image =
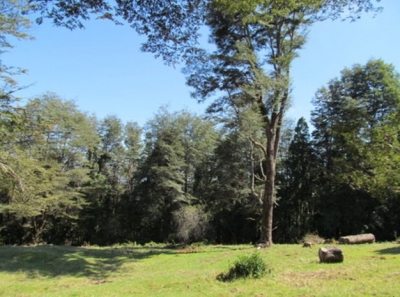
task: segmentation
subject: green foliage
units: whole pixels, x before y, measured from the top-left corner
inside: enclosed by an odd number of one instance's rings
[[[5,182],[1,186],[3,202],[17,206],[17,194],[31,202],[19,205],[18,211],[27,213],[26,206],[31,205],[32,214],[42,222],[48,222],[34,204],[63,200],[59,193],[63,189],[68,192],[62,205],[73,199],[90,202],[78,215],[76,211],[67,214],[72,218],[79,216],[82,233],[75,237],[104,244],[125,240],[164,241],[174,232],[173,217],[184,223],[178,226],[182,238],[188,238],[195,233],[186,211],[201,205],[205,213],[213,216],[214,238],[228,238],[235,242],[243,240],[242,229],[250,238],[255,231],[258,219],[262,217],[262,238],[272,243],[272,214],[276,200],[275,176],[285,112],[290,103],[290,67],[306,40],[307,29],[315,21],[338,17],[346,11],[352,17],[358,17],[362,11],[375,11],[374,1],[364,0],[323,1],[319,0],[282,1],[276,0],[227,1],[223,0],[198,1],[184,0],[117,1],[91,0],[80,1],[70,0],[31,0],[28,7],[39,14],[38,23],[49,17],[56,25],[72,29],[83,27],[83,22],[92,16],[117,22],[125,22],[149,38],[142,49],[162,56],[167,63],[174,63],[183,58],[187,63],[188,84],[195,89],[194,96],[201,101],[217,93],[223,95],[210,106],[209,110],[223,117],[225,134],[219,136],[211,122],[184,112],[177,114],[161,113],[145,127],[144,147],[141,146],[141,129],[133,124],[124,125],[117,117],[108,117],[99,123],[94,119],[88,119],[66,104],[51,100],[44,104],[39,101],[30,101],[24,129],[15,133],[10,133],[19,123],[19,118],[9,113],[9,109],[1,113],[0,133],[7,135],[7,145],[0,153],[0,170]],[[367,185],[364,171],[351,170],[345,161],[350,158],[353,164],[368,164],[364,169],[376,176],[375,183],[368,188],[368,194],[377,191],[386,196],[383,190],[386,182],[392,182],[389,194],[395,194],[399,186],[395,184],[398,176],[394,168],[383,173],[385,167],[397,168],[398,159],[395,151],[398,146],[395,124],[396,114],[384,120],[394,123],[389,129],[377,127],[371,134],[374,139],[397,139],[383,145],[388,159],[383,154],[373,162],[373,156],[380,146],[361,146],[357,135],[348,131],[337,144],[337,156],[332,157],[338,168],[346,168],[346,173],[337,175],[340,182],[351,180],[351,186],[360,189],[358,199],[346,198],[362,208],[369,199],[361,193]],[[290,223],[284,227],[297,237],[312,227],[311,220],[316,217],[311,176],[307,163],[309,159],[308,139],[303,139],[300,131],[285,166],[294,168],[283,173],[282,198],[287,198],[286,208]],[[202,24],[210,27],[210,40],[217,46],[213,54],[197,48],[198,31]],[[26,7],[16,5],[24,2],[16,1],[2,1],[14,5],[11,16],[12,37],[25,38],[18,29],[23,23],[18,10]],[[346,114],[356,115],[354,102],[347,102]],[[32,195],[24,196],[23,179],[27,179]],[[54,224],[68,216],[59,216],[58,212],[50,218]],[[30,167],[22,170],[19,161],[25,162]],[[357,81],[361,82],[369,78],[359,74]],[[324,188],[328,194],[340,191]],[[340,214],[347,209],[338,208],[336,213]],[[280,222],[286,222],[283,214]],[[25,219],[13,213],[19,219]]]
[[[10,49],[13,47],[10,39],[28,39],[32,37],[27,32],[30,26],[30,20],[23,15],[25,13],[30,9],[26,0],[4,0],[0,2],[0,55],[4,53],[6,49]],[[10,99],[10,95],[19,89],[18,84],[13,76],[27,72],[25,70],[15,67],[4,65],[0,57],[0,102],[2,104],[4,99]]]
[[[371,60],[364,65],[355,64],[352,68],[343,70],[340,77],[329,82],[328,87],[322,88],[317,92],[314,102],[316,107],[312,114],[312,120],[315,126],[313,133],[318,160],[317,183],[318,210],[321,217],[320,225],[328,232],[324,234],[330,237],[349,232],[356,233],[371,231],[381,232],[384,228],[393,232],[394,220],[398,222],[398,217],[391,212],[394,208],[394,202],[399,199],[399,181],[398,177],[399,157],[398,140],[399,130],[398,113],[400,105],[400,80],[392,65],[388,65],[381,60]],[[392,222],[385,226],[383,221]]]
[[[312,194],[315,190],[315,173],[316,159],[307,123],[304,118],[300,118],[294,130],[294,133],[288,149],[285,156],[279,166],[278,181],[280,186],[278,192],[279,201],[278,202],[280,207],[276,209],[275,221],[283,230],[275,237],[281,242],[294,243],[299,241],[305,233],[313,230],[313,220],[315,212],[315,199]]]
[[[21,125],[21,117],[16,110],[15,103],[19,99],[13,94],[21,88],[16,81],[14,76],[20,74],[25,73],[25,70],[5,65],[0,57],[0,174],[4,173],[11,176],[15,179],[19,179],[7,160],[10,156],[9,149],[4,146],[10,142],[14,137],[13,132],[18,131]],[[0,55],[4,53],[6,49],[13,48],[9,38],[25,39],[29,39],[29,35],[25,32],[29,27],[30,23],[29,19],[23,17],[22,13],[28,9],[24,0],[5,0],[0,2]]]
[[[147,41],[142,46],[142,50],[153,53],[157,56],[161,56],[165,62],[171,64],[179,62],[190,54],[193,50],[192,46],[196,46],[199,35],[198,31],[203,17],[207,1],[175,0],[169,1],[159,0],[155,0],[143,2],[139,1],[128,1],[86,0],[82,1],[70,0],[52,0],[48,1],[36,0],[30,0],[30,4],[37,17],[36,21],[40,24],[45,20],[49,19],[57,26],[62,26],[71,29],[84,28],[84,22],[95,16],[98,19],[111,21],[117,24],[128,24],[139,33],[148,37]]]
[[[144,218],[142,222],[144,226],[142,230],[146,236],[153,235],[153,240],[162,242],[175,232],[173,224],[173,213],[186,205],[193,205],[198,204],[201,198],[201,193],[198,189],[199,185],[196,181],[212,155],[216,144],[218,134],[215,129],[212,122],[184,111],[171,114],[165,109],[161,109],[154,119],[149,121],[145,129],[146,136],[143,156],[136,177],[137,183],[136,190],[133,194],[140,200]]]
[[[215,122],[186,112],[169,113],[164,108],[143,130],[135,123],[124,124],[114,115],[100,121],[79,111],[73,102],[63,101],[54,94],[48,94],[29,100],[25,106],[16,108],[13,93],[19,89],[12,75],[23,71],[2,66],[0,70],[1,87],[0,95],[0,235],[3,243],[37,243],[80,244],[84,242],[103,245],[128,241],[148,242],[214,240],[218,242],[253,242],[259,229],[259,218],[263,217],[262,236],[272,240],[272,221],[276,191],[274,179],[276,162],[282,159],[280,193],[279,232],[286,234],[276,238],[283,241],[292,241],[316,226],[321,226],[331,234],[369,228],[380,228],[385,237],[396,235],[398,223],[399,163],[398,112],[386,112],[398,103],[396,79],[380,62],[342,72],[344,80],[335,82],[333,89],[349,91],[344,102],[332,104],[333,112],[353,119],[345,125],[334,125],[334,146],[326,145],[319,151],[322,163],[329,157],[331,167],[316,174],[310,166],[311,155],[307,128],[303,121],[296,129],[292,145],[286,145],[286,161],[278,151],[285,111],[290,102],[290,65],[306,41],[306,31],[314,21],[337,17],[347,9],[352,16],[374,8],[373,1],[344,0],[338,1],[303,0],[231,1],[152,0],[143,2],[90,0],[57,0],[41,1],[7,0],[0,3],[0,44],[3,49],[12,48],[12,38],[26,39],[30,21],[23,16],[31,10],[40,13],[38,24],[48,17],[57,25],[72,29],[84,26],[82,22],[92,16],[117,22],[126,22],[148,38],[142,49],[162,56],[167,63],[176,63],[181,57],[187,61],[188,84],[195,88],[194,96],[201,101],[215,94],[223,95],[208,108],[221,121],[220,132],[215,127]],[[211,39],[217,50],[211,54],[197,48],[198,29],[202,23],[210,27]],[[242,268],[257,259],[239,259],[233,275],[240,275]],[[354,93],[361,93],[363,104],[348,99]],[[317,189],[312,184],[316,175],[321,178]],[[380,75],[384,87],[373,85]],[[322,91],[317,95],[329,97],[329,91]],[[361,125],[363,119],[374,129]],[[325,148],[336,155],[324,155]],[[331,203],[332,198],[346,203]],[[361,168],[351,168],[358,163]]]
[[[5,0],[0,2],[0,44],[1,48],[10,48],[13,46],[8,42],[7,37],[11,36],[18,39],[25,39],[30,36],[25,32],[30,26],[30,20],[22,15],[29,10],[26,0]]]
[[[52,229],[56,221],[62,219],[71,224],[78,218],[78,213],[86,204],[81,188],[87,183],[89,170],[85,166],[85,149],[95,140],[94,129],[90,130],[91,126],[85,115],[77,110],[75,105],[70,102],[63,101],[53,94],[46,94],[43,98],[30,100],[25,107],[19,109],[21,120],[17,130],[7,130],[9,141],[3,144],[2,149],[7,149],[8,153],[1,153],[0,158],[8,156],[7,160],[0,160],[2,169],[0,173],[6,182],[1,185],[2,201],[0,211],[3,215],[3,224],[9,226],[17,224],[25,229],[24,240],[37,243],[42,241],[45,233]]]
[[[73,102],[61,100],[57,95],[49,93],[28,101],[25,106],[14,108],[12,101],[4,101],[1,112],[0,188],[1,234],[4,244],[40,242],[78,244],[86,243],[104,245],[127,241],[148,242],[164,242],[172,240],[182,242],[198,241],[239,243],[256,241],[259,233],[260,199],[268,166],[262,149],[265,137],[257,110],[247,104],[237,105],[240,111],[228,118],[217,130],[213,121],[185,112],[171,113],[164,109],[142,130],[136,123],[123,124],[117,117],[108,117],[100,121],[79,111]],[[316,232],[327,238],[368,231],[376,234],[378,240],[395,238],[398,233],[399,212],[398,179],[398,114],[399,90],[398,77],[393,68],[380,61],[372,61],[364,66],[358,65],[343,72],[343,78],[334,80],[330,86],[317,93],[318,105],[313,117],[315,121],[314,139],[310,138],[307,123],[301,118],[293,131],[289,130],[285,139],[285,150],[279,157],[278,181],[279,187],[275,219],[279,227],[275,238],[280,242],[297,242],[308,232]]]
[[[204,100],[218,93],[222,95],[210,106],[209,111],[221,113],[233,110],[237,116],[250,111],[258,123],[259,131],[264,136],[261,142],[249,135],[255,148],[262,153],[265,170],[259,180],[263,182],[263,192],[256,193],[253,182],[251,186],[253,196],[257,197],[262,203],[261,241],[272,244],[273,214],[276,196],[275,180],[280,141],[285,113],[290,103],[290,93],[291,85],[290,70],[292,62],[298,55],[298,51],[304,46],[308,29],[314,22],[339,15],[347,8],[360,8],[354,12],[364,11],[364,7],[373,8],[370,1],[343,1],[335,4],[330,1],[311,0],[293,1],[270,0],[266,1],[234,1],[216,0],[211,2],[205,15],[205,23],[210,29],[210,41],[216,46],[216,50],[211,53],[206,50],[195,50],[192,58],[187,60],[186,72],[188,85],[194,88],[192,95],[199,100]]]
[[[270,273],[270,269],[267,266],[264,260],[259,252],[256,252],[248,256],[249,255],[245,255],[239,256],[227,273],[218,274],[217,279],[221,281],[228,282],[236,280],[242,278],[260,278],[264,276],[268,273]]]
[[[142,50],[153,53],[157,56],[161,56],[167,63],[171,64],[191,59],[194,52],[198,52],[198,40],[200,35],[199,31],[204,25],[212,7],[233,15],[242,14],[241,20],[268,25],[276,15],[284,18],[294,12],[302,17],[301,22],[313,20],[323,20],[327,18],[337,18],[345,15],[344,18],[355,20],[365,11],[379,11],[379,8],[375,7],[375,0],[331,0],[327,1],[315,0],[288,1],[274,0],[243,0],[239,1],[211,0],[204,1],[178,0],[125,1],[89,0],[80,1],[70,0],[29,0],[30,7],[39,17],[35,20],[40,24],[46,19],[50,19],[56,26],[62,26],[72,29],[84,27],[84,22],[93,17],[103,20],[108,20],[118,24],[127,23],[140,34],[147,36],[147,41],[142,45]],[[263,13],[270,8],[269,14]]]
[[[323,88],[318,91],[314,103],[316,108],[312,113],[312,119],[316,129],[312,134],[317,142],[317,146],[332,176],[333,171],[339,182],[350,183],[354,188],[365,189],[370,192],[374,192],[387,186],[396,187],[391,177],[397,174],[389,169],[397,166],[398,116],[398,109],[400,105],[400,83],[399,76],[394,70],[393,66],[385,64],[382,60],[371,60],[365,65],[354,65],[352,69],[345,69],[342,73],[341,78],[332,80],[327,88]],[[387,160],[388,156],[391,161],[391,166]]]

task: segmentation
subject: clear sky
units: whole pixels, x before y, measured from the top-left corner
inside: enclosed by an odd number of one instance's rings
[[[49,21],[40,26],[34,25],[29,32],[36,40],[14,42],[15,47],[3,56],[3,62],[8,65],[21,67],[28,70],[28,74],[17,78],[21,85],[32,85],[17,94],[21,97],[30,98],[48,92],[54,92],[64,99],[73,100],[81,110],[95,115],[101,119],[108,115],[115,115],[125,122],[134,121],[142,125],[156,113],[160,106],[167,105],[171,111],[186,109],[201,114],[209,103],[199,104],[190,97],[190,88],[186,86],[184,76],[179,69],[166,66],[160,59],[156,59],[150,54],[140,52],[140,44],[143,39],[127,26],[117,26],[105,20],[94,20],[85,23],[86,29],[72,31],[52,26]],[[365,64],[370,58],[379,58],[394,65],[400,73],[400,0],[382,0],[383,12],[375,16],[365,15],[356,22],[330,21],[314,25],[310,30],[307,43],[292,67],[293,91],[293,104],[287,115],[296,120],[302,116],[309,119],[312,107],[311,101],[317,89],[324,85],[331,79],[339,76],[342,69],[357,63]]]

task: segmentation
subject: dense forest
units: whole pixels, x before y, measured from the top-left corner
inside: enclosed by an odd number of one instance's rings
[[[186,61],[184,73],[196,99],[202,102],[217,93],[222,95],[213,101],[203,116],[186,111],[172,112],[163,107],[143,127],[133,121],[124,123],[116,115],[101,119],[80,110],[76,104],[51,92],[22,101],[17,97],[20,87],[13,77],[24,70],[0,65],[0,244],[42,243],[79,245],[88,244],[106,245],[125,242],[145,243],[150,242],[188,243],[200,241],[218,243],[247,243],[261,240],[272,245],[272,233],[276,243],[296,243],[310,232],[328,238],[372,231],[378,240],[394,240],[400,230],[400,78],[393,66],[381,60],[371,60],[364,65],[350,65],[315,93],[309,124],[304,118],[290,120],[284,115],[290,103],[291,63],[306,41],[306,32],[312,23],[338,17],[348,8],[354,20],[361,11],[377,11],[370,1],[281,1],[275,0],[247,2],[211,1],[204,5],[199,2],[173,1],[177,6],[172,7],[170,2],[154,0],[137,7],[129,6],[130,1],[117,1],[116,14],[150,39],[144,48],[172,64],[178,59]],[[18,6],[20,1],[0,2],[0,42],[2,50],[13,48],[6,37],[29,38],[24,32],[30,21],[24,15],[31,9],[59,25],[74,29],[81,26],[80,19],[86,19],[89,11],[116,22],[112,9],[105,1],[28,1],[32,6]],[[202,23],[210,28],[210,41],[216,46],[213,53],[194,47],[193,33]]]
[[[1,99],[1,197],[1,240],[3,244],[47,243],[80,245],[85,243],[105,245],[121,242],[184,242],[203,241],[219,243],[243,243],[254,242],[259,238],[261,202],[254,193],[263,185],[260,179],[265,170],[265,161],[250,139],[259,131],[250,116],[238,118],[230,113],[201,116],[186,111],[170,112],[163,107],[143,128],[133,122],[123,123],[115,116],[98,119],[79,110],[73,102],[60,99],[56,94],[49,93],[29,100],[23,106],[12,101],[13,97],[4,95]],[[326,238],[336,238],[342,235],[366,232],[373,232],[379,240],[394,240],[400,227],[399,181],[400,141],[399,127],[400,79],[394,68],[380,60],[371,60],[365,65],[356,65],[342,71],[341,75],[316,92],[313,111],[311,116],[313,128],[301,117],[295,125],[287,121],[282,138],[278,166],[274,229],[275,242],[296,243],[307,233],[316,233]]]

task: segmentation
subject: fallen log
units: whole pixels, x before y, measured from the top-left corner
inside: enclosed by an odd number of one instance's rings
[[[324,248],[320,248],[318,252],[320,263],[338,263],[343,262],[344,258],[343,253],[341,249],[337,247],[328,247]]]
[[[358,235],[344,236],[339,238],[339,243],[342,244],[356,244],[371,243],[375,242],[375,237],[373,234],[369,233],[370,234],[362,234]]]

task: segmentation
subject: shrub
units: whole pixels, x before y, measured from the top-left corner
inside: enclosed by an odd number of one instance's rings
[[[204,211],[200,206],[185,206],[173,213],[173,219],[175,223],[176,227],[176,231],[173,237],[180,242],[186,243],[203,241],[205,237],[206,231],[208,227],[208,219],[207,215]]]
[[[270,273],[270,270],[268,269],[266,264],[259,253],[256,252],[249,256],[240,256],[234,264],[227,273],[222,273],[217,276],[218,280],[226,282],[229,281],[233,281],[240,278],[262,278],[265,274]]]

